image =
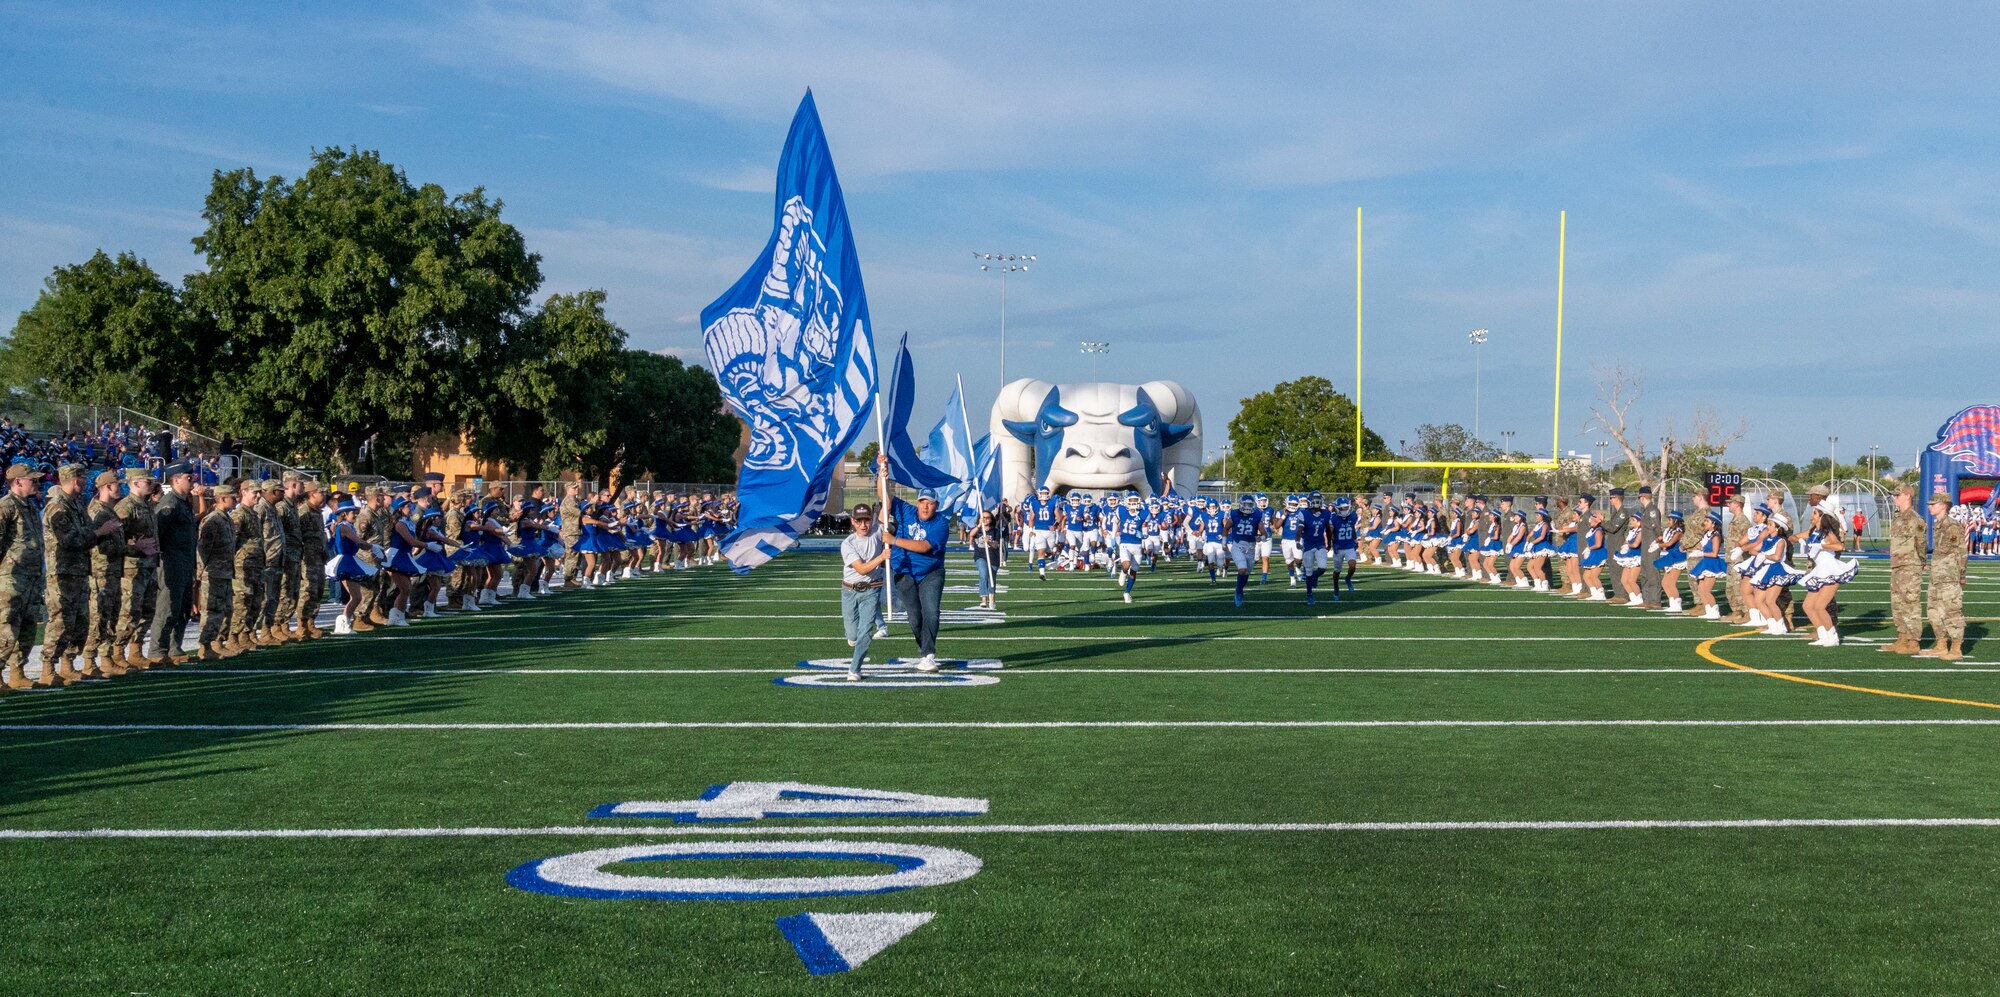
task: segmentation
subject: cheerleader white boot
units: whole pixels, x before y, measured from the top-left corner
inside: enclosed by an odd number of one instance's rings
[[[460,608],[464,611],[476,612],[481,610],[477,600],[472,594],[466,593],[461,598]]]
[[[1682,600],[1679,597],[1669,598],[1666,611],[1670,613],[1681,613],[1685,611]]]
[[[345,615],[337,615],[334,622],[333,635],[350,635],[354,633],[352,626],[351,619]]]
[[[1569,594],[1573,596],[1582,593],[1584,588],[1581,582],[1576,582],[1571,584],[1569,590]]]
[[[1604,602],[1608,601],[1608,596],[1606,590],[1599,588],[1591,588],[1588,601]]]
[[[1837,630],[1831,627],[1816,627],[1818,638],[1809,646],[1824,647],[1839,647],[1840,643]]]
[[[1718,604],[1711,604],[1706,606],[1701,618],[1705,620],[1720,620],[1721,616]]]
[[[393,627],[405,627],[410,626],[405,613],[401,609],[391,609],[388,614],[388,618],[387,625]]]
[[[476,599],[477,605],[484,607],[497,605],[494,590],[490,589],[481,589]]]
[[[1643,594],[1636,592],[1630,593],[1625,605],[1629,607],[1641,607],[1644,603]]]
[[[1776,636],[1784,636],[1789,633],[1785,628],[1784,624],[1780,621],[1774,619],[1768,621],[1763,629],[1764,633]]]
[[[1528,579],[1524,578],[1517,578],[1511,587],[1517,589],[1530,589],[1531,585]]]
[[[421,618],[426,619],[430,619],[439,617],[435,603],[427,601],[424,606]]]
[[[1754,627],[1762,628],[1768,625],[1770,621],[1765,618],[1760,609],[1754,608],[1749,610],[1747,624]]]
[[[624,569],[622,577],[626,579],[635,579],[639,576],[635,573],[634,569],[628,566]]]

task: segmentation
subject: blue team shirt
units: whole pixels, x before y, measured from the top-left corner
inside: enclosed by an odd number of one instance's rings
[[[1220,543],[1223,535],[1223,528],[1220,514],[1196,513],[1190,523],[1191,529],[1201,533],[1205,542]]]
[[[1343,514],[1334,511],[1330,516],[1334,539],[1334,549],[1353,550],[1358,548],[1357,539],[1357,516],[1353,513]]]
[[[1027,500],[1030,521],[1034,528],[1040,530],[1048,530],[1053,528],[1055,517],[1056,503],[1053,499],[1045,501],[1036,496]]]
[[[1305,510],[1296,510],[1284,515],[1281,530],[1281,539],[1288,540],[1296,540],[1299,536],[1300,526],[1303,521]]]
[[[941,568],[944,562],[945,547],[950,531],[950,518],[940,511],[929,521],[919,519],[915,506],[900,498],[891,501],[891,514],[895,521],[896,535],[906,539],[924,539],[931,544],[931,552],[921,554],[898,547],[892,549],[891,568],[895,574],[920,579]]]
[[[1263,522],[1262,510],[1256,510],[1246,513],[1239,510],[1233,510],[1225,514],[1228,521],[1228,531],[1232,541],[1255,541]]]
[[[1143,513],[1121,512],[1112,516],[1108,521],[1116,531],[1121,544],[1137,544],[1141,542],[1143,533],[1147,528],[1148,519]]]
[[[1334,516],[1329,510],[1308,508],[1297,514],[1301,520],[1298,537],[1300,549],[1306,551],[1320,550],[1326,547],[1327,531]]]

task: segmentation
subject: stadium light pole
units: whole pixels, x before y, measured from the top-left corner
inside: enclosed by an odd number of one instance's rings
[[[1829,448],[1828,492],[1830,498],[1835,488],[1835,483],[1837,479],[1837,461],[1835,455],[1835,449],[1839,437],[1830,435],[1828,438]]]
[[[1515,431],[1507,430],[1503,430],[1498,433],[1503,439],[1503,452],[1502,456],[1503,460],[1511,458],[1512,450],[1511,440],[1516,435]]]
[[[1038,258],[1031,254],[1000,254],[982,253],[974,251],[973,256],[982,261],[979,266],[982,271],[997,272],[1000,276],[999,372],[1001,389],[1005,387],[1006,353],[1005,338],[1006,292],[1007,276],[1012,273],[1024,273],[1028,271],[1028,264]]]
[[[1869,471],[1871,482],[1879,481],[1879,476],[1876,471],[1877,463],[1877,454],[1879,450],[1879,445],[1872,445],[1869,447],[1870,453]]]
[[[1480,429],[1480,346],[1487,342],[1490,330],[1482,328],[1473,330],[1468,335],[1468,340],[1472,347],[1475,359],[1475,422],[1474,433],[1475,439],[1479,439]]]
[[[1082,341],[1080,352],[1091,355],[1092,359],[1092,381],[1096,382],[1098,378],[1098,357],[1109,352],[1110,343],[1106,341]]]

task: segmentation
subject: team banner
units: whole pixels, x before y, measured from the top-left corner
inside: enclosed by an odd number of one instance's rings
[[[738,478],[738,527],[723,541],[722,550],[736,572],[745,572],[788,549],[823,513],[832,476],[871,413],[876,385],[873,339],[860,268],[843,196],[810,91],[795,115],[777,170],[775,223],[771,239],[745,275],[701,313],[707,355],[728,406],[750,427],[749,448]]]
[[[958,482],[960,475],[940,470],[925,461],[910,434],[909,423],[914,405],[915,377],[905,335],[900,343],[884,393],[885,423],[882,450],[886,457],[891,480],[909,487],[921,489],[945,489]]]

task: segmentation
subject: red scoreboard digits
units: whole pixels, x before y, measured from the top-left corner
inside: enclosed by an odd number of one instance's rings
[[[1740,491],[1742,483],[1742,474],[1735,472],[1707,472],[1705,476],[1705,482],[1708,492],[1708,501],[1711,506],[1720,507],[1731,497],[1736,496]]]

